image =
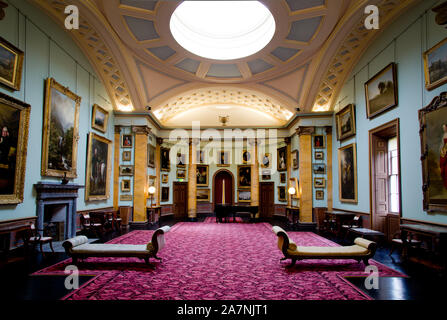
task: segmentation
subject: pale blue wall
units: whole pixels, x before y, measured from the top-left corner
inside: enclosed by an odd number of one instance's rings
[[[12,4],[6,10],[6,18],[0,22],[0,36],[18,47],[25,52],[25,58],[21,91],[13,92],[0,85],[0,91],[25,102],[31,105],[30,125],[24,196],[24,202],[16,206],[0,206],[0,220],[5,220],[36,216],[36,199],[33,184],[42,181],[60,181],[60,179],[45,178],[40,176],[44,95],[44,82],[46,78],[53,77],[58,82],[67,87],[82,98],[80,109],[78,157],[78,178],[71,182],[85,186],[87,141],[88,133],[92,131],[113,141],[113,114],[110,112],[108,132],[104,134],[91,129],[91,123],[92,105],[96,103],[108,110],[113,109],[105,89],[99,80],[86,58],[68,34],[48,17],[26,1],[21,0],[7,1]],[[112,193],[108,201],[84,202],[85,192],[81,188],[77,204],[78,210],[85,210],[113,206]],[[113,187],[111,182],[111,194]]]
[[[357,136],[340,143],[333,134],[333,141],[334,150],[333,159],[333,179],[334,191],[333,195],[335,208],[364,212],[370,212],[369,168],[368,131],[397,118],[400,118],[401,158],[402,214],[404,218],[414,219],[437,223],[447,224],[447,214],[428,214],[423,211],[422,178],[418,115],[418,110],[429,104],[434,97],[447,89],[447,84],[431,91],[426,91],[425,85],[422,54],[442,40],[447,36],[447,30],[434,22],[435,15],[430,9],[443,1],[432,1],[424,0],[417,6],[406,12],[395,22],[370,46],[354,69],[339,96],[336,111],[350,103],[355,103],[356,110]],[[397,107],[371,120],[367,120],[365,103],[364,83],[391,62],[397,63],[399,102]],[[342,203],[339,201],[338,180],[338,155],[337,148],[352,143],[357,143],[358,175],[358,205]]]

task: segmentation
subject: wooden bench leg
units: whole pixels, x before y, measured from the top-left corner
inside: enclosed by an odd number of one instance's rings
[[[288,267],[289,268],[291,268],[295,266],[297,259],[296,258],[292,258],[291,263]]]

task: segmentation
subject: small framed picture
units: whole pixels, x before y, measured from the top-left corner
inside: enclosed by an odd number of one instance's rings
[[[186,170],[183,168],[179,168],[177,169],[177,173],[176,175],[177,179],[186,179]]]
[[[314,135],[313,138],[313,145],[315,149],[324,149],[325,147],[325,136],[323,135]]]
[[[287,169],[287,147],[283,147],[278,149],[277,150],[277,170],[280,171],[286,171]]]
[[[183,168],[186,167],[186,155],[181,153],[177,153],[176,158],[176,166],[179,167]]]
[[[197,189],[196,194],[196,198],[197,202],[209,202],[210,200],[210,189]]]
[[[168,202],[169,200],[169,187],[162,187],[161,190],[161,202]]]
[[[121,191],[124,192],[130,192],[131,190],[131,180],[129,179],[125,179],[121,181]]]
[[[218,156],[219,154],[219,158],[217,164],[218,167],[225,167],[230,166],[230,153],[227,151],[219,151]]]
[[[294,152],[293,150],[291,154],[292,160],[292,165],[294,170],[300,169],[299,168],[299,154],[298,150],[294,150]]]
[[[312,166],[314,174],[326,174],[326,165],[324,164],[313,164]]]
[[[133,201],[133,195],[120,195],[120,201]]]
[[[280,183],[282,184],[286,183],[287,178],[287,174],[285,173],[280,173]]]
[[[242,160],[244,164],[250,163],[251,161],[251,155],[250,151],[246,150],[245,149],[242,153]]]
[[[315,154],[315,160],[324,160],[324,152],[320,151],[316,151]]]
[[[0,56],[1,60],[0,67],[0,82],[12,90],[19,91],[21,86],[22,72],[23,63],[24,59],[24,52],[19,49],[4,39],[5,38],[0,37]]]
[[[315,195],[316,200],[324,200],[324,190],[316,190],[316,197]]]
[[[168,183],[169,179],[169,175],[167,174],[162,174],[162,183],[164,184]]]
[[[314,178],[314,187],[317,188],[325,188],[326,186],[326,182],[325,178]]]
[[[122,134],[121,147],[124,148],[132,148],[133,146],[133,136],[129,134],[124,134],[123,136]]]
[[[270,168],[271,166],[271,154],[269,153],[265,153],[261,160],[260,159],[261,167],[264,168]]]
[[[355,109],[354,104],[350,104],[345,107],[336,114],[336,124],[337,140],[341,141],[356,135]]]
[[[205,162],[205,154],[203,150],[197,150],[196,157],[196,163],[199,164],[204,164]]]
[[[238,202],[251,202],[251,190],[238,190]]]
[[[156,150],[155,147],[150,144],[148,144],[148,150],[147,148],[148,156],[147,158],[148,162],[148,167],[153,168],[155,167],[155,154]]]
[[[286,187],[284,186],[278,186],[278,200],[281,202],[286,202],[287,200],[286,191]]]
[[[92,118],[92,128],[93,128],[104,133],[108,132],[107,131],[109,114],[105,109],[96,104],[93,105]]]
[[[435,46],[423,54],[424,61],[425,79],[425,83],[427,90],[432,90],[438,87],[447,82],[447,37]]]
[[[156,180],[157,179],[156,176],[150,175],[148,177],[148,187],[154,186],[155,188]]]
[[[122,158],[123,161],[131,161],[131,151],[123,151]]]
[[[132,165],[121,165],[120,168],[120,176],[133,176],[134,174],[134,166]]]
[[[264,181],[271,180],[271,171],[269,170],[263,170],[262,173],[262,180]]]

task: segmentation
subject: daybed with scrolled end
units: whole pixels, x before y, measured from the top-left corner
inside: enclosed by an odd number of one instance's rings
[[[154,258],[161,261],[161,258],[157,257],[157,253],[164,247],[165,243],[164,234],[170,230],[169,225],[156,230],[152,236],[151,242],[142,245],[120,244],[92,244],[88,243],[88,238],[84,236],[78,236],[63,242],[63,246],[67,254],[72,258],[73,264],[77,264],[78,259],[83,259],[89,257],[135,257],[144,259],[147,264],[149,264],[149,258],[153,257]]]
[[[284,255],[281,261],[288,259],[291,259],[291,263],[290,267],[294,266],[297,260],[310,259],[353,259],[359,261],[357,262],[363,261],[365,265],[368,265],[368,260],[373,257],[377,248],[377,243],[361,238],[356,238],[353,246],[331,247],[315,247],[297,246],[294,242],[290,240],[288,234],[281,228],[275,225],[272,229],[274,233],[278,236],[278,246]]]

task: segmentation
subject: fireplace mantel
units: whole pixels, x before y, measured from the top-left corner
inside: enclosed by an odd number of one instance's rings
[[[66,185],[55,183],[40,182],[33,185],[37,193],[37,230],[43,230],[44,224],[44,213],[46,205],[66,205],[65,235],[66,238],[71,238],[76,236],[76,218],[77,206],[78,190],[85,187],[84,186],[75,184],[66,184]]]

